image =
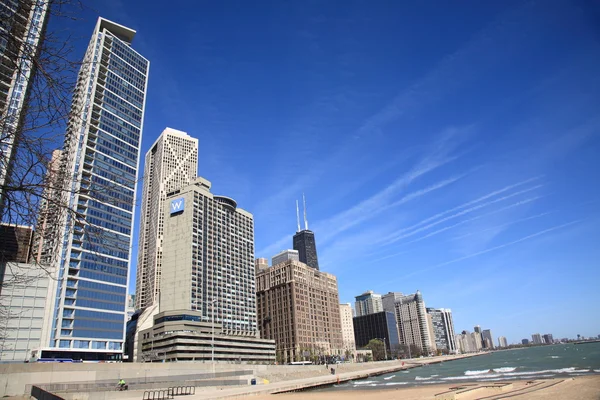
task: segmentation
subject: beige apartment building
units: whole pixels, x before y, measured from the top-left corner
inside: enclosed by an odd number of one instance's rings
[[[299,361],[334,355],[344,355],[344,350],[340,312],[337,279],[334,275],[318,270],[298,261],[289,260],[259,272],[256,277],[256,292],[259,328],[262,338],[275,339],[278,361],[284,363]]]
[[[350,302],[345,304],[340,304],[340,315],[342,330],[342,336],[344,353],[344,357],[351,360],[356,358],[356,350],[354,330],[353,319],[353,315],[352,308]]]

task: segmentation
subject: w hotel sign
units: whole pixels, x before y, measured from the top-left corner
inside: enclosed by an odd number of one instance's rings
[[[171,215],[183,212],[185,204],[185,199],[183,198],[179,198],[177,199],[171,200],[170,207],[170,213]]]

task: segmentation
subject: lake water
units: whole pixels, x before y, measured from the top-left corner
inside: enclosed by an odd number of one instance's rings
[[[576,345],[570,344],[537,347],[500,351],[485,355],[464,359],[429,365],[379,376],[348,382],[330,387],[319,389],[324,391],[358,389],[379,389],[396,386],[408,386],[479,381],[502,381],[520,379],[531,379],[552,378],[600,374],[600,343]]]

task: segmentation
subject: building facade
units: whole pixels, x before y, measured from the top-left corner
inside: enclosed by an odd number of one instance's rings
[[[210,191],[211,182],[199,176],[189,185],[168,194],[165,204],[163,263],[165,267],[162,273],[160,311],[189,310],[201,312],[205,320],[220,324],[227,335],[254,336],[258,335],[255,290],[254,239],[254,223],[252,214],[238,207],[236,202],[231,198],[213,195]]]
[[[434,339],[437,349],[442,350],[446,350],[451,354],[456,352],[457,350],[455,339],[455,334],[451,310],[442,308],[437,309],[435,308],[427,308],[426,311],[431,316],[434,334]]]
[[[11,225],[0,223],[0,262],[7,262],[28,263],[31,257],[32,252],[33,238],[34,233],[32,227],[15,225]],[[0,283],[2,280],[0,276]]]
[[[464,331],[460,334],[456,334],[455,339],[458,352],[462,354],[476,352],[476,348],[473,337],[468,331]]]
[[[40,0],[3,0],[0,4],[2,12],[2,22],[0,26],[0,217],[3,213],[5,196],[2,188],[8,183],[15,159],[19,136],[24,122],[30,92],[34,81],[36,70],[36,60],[41,48],[46,26],[49,2]]]
[[[257,273],[260,271],[267,270],[265,269],[269,268],[268,260],[265,258],[259,258],[255,259],[255,273]]]
[[[167,194],[190,184],[197,177],[198,159],[198,140],[189,136],[187,133],[166,127],[147,153],[145,158],[144,177],[138,246],[138,256],[136,282],[136,309],[142,309],[157,301],[160,291],[160,283],[162,266],[163,248],[164,205]]]
[[[347,359],[355,359],[356,351],[355,339],[354,334],[353,317],[353,313],[350,302],[345,304],[340,304],[340,319],[342,331],[342,337],[344,354],[342,355]]]
[[[376,313],[384,311],[382,301],[382,296],[373,292],[370,290],[358,296],[355,296],[355,308],[356,316],[362,316]]]
[[[299,256],[299,252],[296,250],[291,250],[287,249],[289,250],[284,250],[276,255],[272,257],[272,264],[273,266],[277,265],[286,261],[300,261]]]
[[[344,354],[337,279],[334,275],[320,271],[301,262],[290,260],[258,273],[256,279],[256,293],[258,305],[258,317],[260,333],[262,338],[274,339],[277,347],[277,357],[279,362],[287,363],[321,357]]]
[[[123,347],[126,312],[126,295],[130,262],[138,170],[149,62],[130,46],[136,31],[99,17],[83,61],[75,89],[58,175],[62,184],[60,202],[70,210],[60,217],[52,235],[46,235],[45,240],[58,243],[51,260],[51,268],[54,278],[50,281],[46,317],[42,338],[41,357],[92,360],[121,359]]]
[[[45,310],[49,277],[44,270],[33,264],[9,262],[11,263],[0,263],[0,274],[7,270],[11,270],[11,276],[6,277],[0,287],[0,308],[2,312],[0,320],[0,361],[6,362],[11,361],[29,361],[32,356],[32,351],[39,348]]]
[[[494,347],[494,340],[490,329],[486,329],[482,331],[482,339],[484,344],[484,348],[488,350],[493,349]]]
[[[271,364],[275,362],[275,346],[273,341],[254,337],[231,335],[226,334],[222,328],[221,324],[207,322],[203,313],[198,311],[174,311],[160,312],[153,317],[153,323],[151,328],[138,331],[139,343],[136,360],[151,362],[199,361],[204,362],[211,361],[223,363],[233,363],[240,362],[249,363]]]
[[[543,341],[541,335],[538,333],[534,334],[532,334],[532,342],[534,345],[543,344]]]
[[[424,354],[430,354],[433,349],[432,342],[435,339],[430,337],[427,321],[427,314],[425,304],[420,291],[415,292],[417,293],[400,297],[395,303],[395,312],[401,344],[409,346],[412,345],[417,346]]]
[[[394,314],[390,312],[382,311],[383,312],[373,313],[361,316],[354,317],[353,319],[355,342],[357,348],[364,348],[372,339],[379,339],[385,342],[386,349],[389,355],[397,351],[400,344],[396,322]]]
[[[395,314],[395,305],[396,301],[401,299],[404,295],[403,293],[399,292],[388,292],[388,293],[382,296],[381,295],[382,307],[384,311],[386,311],[391,312]]]
[[[299,261],[315,269],[319,270],[319,266],[314,232],[307,229],[297,232],[293,237],[293,249],[298,251]]]
[[[543,336],[543,340],[544,344],[553,344],[554,342],[553,335],[551,334],[544,334]]]
[[[501,335],[498,339],[498,343],[500,348],[504,348],[508,347],[508,345],[506,337],[502,336]]]

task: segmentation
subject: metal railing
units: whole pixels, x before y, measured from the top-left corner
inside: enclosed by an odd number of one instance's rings
[[[172,399],[174,398],[170,391],[168,389],[166,390],[161,390],[145,391],[143,395],[143,399],[141,400],[163,400]]]
[[[194,395],[195,393],[195,386],[178,386],[176,387],[170,387],[167,389],[171,394],[172,396],[187,395]]]

